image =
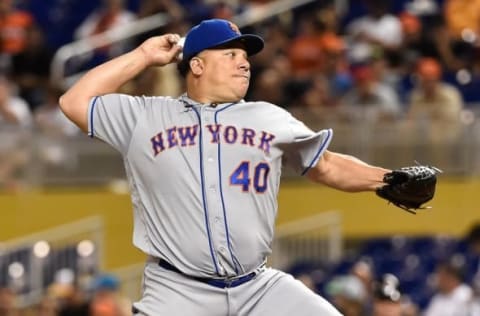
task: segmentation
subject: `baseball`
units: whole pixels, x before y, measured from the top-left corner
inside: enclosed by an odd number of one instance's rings
[[[181,46],[183,48],[185,41],[185,37],[181,37],[179,41],[178,40],[177,45]],[[183,59],[183,55],[181,52],[178,57],[181,61]]]
[[[177,45],[184,47],[183,46],[185,41],[185,37],[181,37],[179,41],[178,40]]]

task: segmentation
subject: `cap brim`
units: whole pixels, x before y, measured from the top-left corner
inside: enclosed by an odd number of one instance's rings
[[[248,56],[251,56],[256,54],[260,52],[264,47],[264,43],[263,39],[259,36],[252,34],[244,34],[232,39],[230,39],[220,43],[213,47],[212,48],[228,45],[229,43],[240,42],[244,44],[247,52]]]

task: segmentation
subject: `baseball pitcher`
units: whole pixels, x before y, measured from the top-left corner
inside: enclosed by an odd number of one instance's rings
[[[144,273],[142,298],[133,305],[134,314],[154,316],[163,315],[194,316],[341,315],[332,305],[291,276],[266,265],[266,258],[270,254],[277,208],[277,199],[282,165],[287,164],[311,180],[346,192],[377,191],[382,188],[382,197],[389,198],[384,177],[390,170],[369,165],[353,157],[328,151],[333,132],[329,129],[314,132],[279,106],[260,101],[256,102],[244,100],[251,76],[249,57],[263,50],[264,42],[258,35],[241,34],[237,26],[226,20],[215,19],[204,21],[189,30],[182,48],[179,34],[168,34],[150,38],[136,48],[89,71],[60,98],[60,105],[66,116],[92,137],[98,138],[116,148],[123,157],[130,187],[134,213],[134,245],[148,255]],[[119,88],[148,67],[165,65],[176,62],[186,84],[186,92],[178,97],[156,96],[131,96],[117,93]]]

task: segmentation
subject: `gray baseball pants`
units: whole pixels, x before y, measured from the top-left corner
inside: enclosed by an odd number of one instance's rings
[[[161,267],[154,260],[146,263],[144,274],[142,299],[134,304],[135,316],[264,316],[312,316],[316,315],[325,316],[342,316],[328,301],[313,292],[302,283],[290,275],[278,270],[270,268],[265,268],[253,279],[248,282],[232,288],[219,288],[188,277],[177,272],[168,270]]]

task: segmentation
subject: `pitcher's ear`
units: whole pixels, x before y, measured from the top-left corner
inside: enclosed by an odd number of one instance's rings
[[[190,69],[194,75],[198,75],[202,73],[204,68],[204,64],[202,59],[198,57],[192,57],[189,63],[190,67]]]

